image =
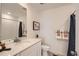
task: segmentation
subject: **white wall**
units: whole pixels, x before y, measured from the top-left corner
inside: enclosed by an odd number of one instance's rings
[[[52,8],[48,10],[42,12],[40,17],[41,17],[40,21],[41,27],[40,25],[41,29],[40,32],[40,36],[43,40],[45,44],[47,44],[51,47],[50,50],[51,51],[57,54],[66,55],[67,53],[68,41],[66,40],[57,40],[56,37],[56,31],[59,29],[64,29],[68,30],[69,26],[69,22],[68,24],[69,20],[69,18],[70,16],[76,8],[72,5],[66,5],[68,6],[64,6],[57,8]],[[78,48],[77,46],[77,50],[79,50]],[[79,45],[78,43],[77,45]]]
[[[77,9],[76,12],[76,50],[79,57],[79,6],[75,9]]]
[[[1,17],[0,19],[0,33],[1,33]],[[0,38],[1,38],[1,34],[0,34]]]
[[[1,3],[0,5],[0,33],[1,33]],[[0,38],[1,38],[1,34],[0,34]]]
[[[0,18],[0,33],[1,33],[1,16]],[[1,34],[0,34],[0,38],[1,38]]]
[[[0,17],[0,33],[1,33],[1,17]],[[0,34],[0,38],[1,38],[1,34]],[[1,16],[1,15],[0,15]]]
[[[35,21],[39,21],[39,13],[37,9],[36,11],[34,7],[31,6],[33,5],[27,4],[27,38],[35,38],[36,34],[39,34],[39,31],[34,31],[33,28],[33,23],[34,19]]]

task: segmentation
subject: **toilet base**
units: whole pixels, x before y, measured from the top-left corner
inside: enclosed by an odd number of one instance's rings
[[[43,56],[48,56],[47,50],[48,51],[49,50],[49,46],[45,45],[42,45],[42,49],[43,51],[42,52]]]
[[[47,51],[43,51],[43,56],[48,56],[48,55]]]

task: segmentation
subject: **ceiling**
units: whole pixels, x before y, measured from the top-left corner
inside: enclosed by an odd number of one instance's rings
[[[2,3],[2,13],[6,13],[7,14],[9,12],[11,12],[11,15],[18,17],[23,17],[21,16],[26,17],[26,12],[25,8],[20,5],[16,3]],[[31,6],[38,11],[43,11],[48,9],[55,8],[63,6],[73,4],[71,3],[42,3],[44,4],[36,3],[27,3],[26,6],[27,4]]]
[[[47,9],[60,7],[61,6],[68,5],[72,3],[42,3],[44,4],[36,3],[27,3],[39,11],[43,11]]]

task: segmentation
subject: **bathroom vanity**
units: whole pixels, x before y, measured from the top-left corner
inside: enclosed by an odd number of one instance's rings
[[[12,49],[8,51],[4,51],[0,52],[0,56],[41,56],[41,39],[32,39],[34,38],[30,39],[23,38],[19,39],[22,41],[18,42],[14,42],[8,43],[6,45],[7,48],[11,48]]]

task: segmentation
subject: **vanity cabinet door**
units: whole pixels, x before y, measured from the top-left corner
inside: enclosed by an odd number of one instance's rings
[[[41,56],[41,42],[39,42],[37,46],[37,56]]]
[[[29,56],[31,54],[32,50],[32,48],[31,47],[26,49],[20,53],[22,57],[23,56]]]
[[[39,42],[30,47],[24,50],[15,56],[41,56],[41,42]]]
[[[26,49],[17,54],[16,56],[30,56],[36,54],[32,52],[34,52],[34,51],[32,47],[30,47]]]
[[[32,51],[30,55],[31,56],[41,56],[41,42],[40,42],[38,43],[37,43],[31,47],[31,51]]]

